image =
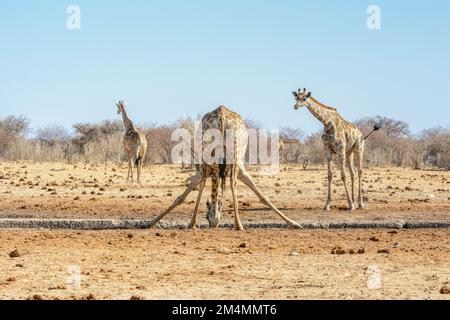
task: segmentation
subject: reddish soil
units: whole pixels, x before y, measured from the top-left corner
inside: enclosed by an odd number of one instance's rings
[[[442,288],[450,286],[450,234],[448,229],[401,230],[250,230],[239,232],[232,230],[150,230],[127,231],[0,230],[0,299],[137,299],[358,299],[450,299]],[[152,166],[144,169],[143,187],[124,183],[126,165],[77,165],[17,163],[0,163],[0,217],[71,218],[151,218],[166,208],[184,189],[184,182],[191,173],[181,173],[178,166]],[[350,213],[344,210],[346,204],[339,178],[335,183],[335,200],[331,213],[321,211],[326,197],[326,171],[322,167],[304,171],[300,167],[288,166],[274,176],[265,176],[258,167],[249,168],[259,186],[287,215],[301,222],[334,221],[450,220],[450,173],[441,171],[416,171],[398,168],[377,168],[365,170],[364,186],[367,208]],[[267,210],[248,189],[240,184],[239,190],[243,222],[281,222],[275,214]],[[164,220],[189,222],[196,194],[192,194],[186,202]],[[232,222],[228,194],[223,222]],[[80,286],[73,285],[73,273],[80,269]],[[206,223],[203,212],[198,222]]]
[[[0,299],[25,299],[30,298],[59,299],[127,299],[136,296],[146,299],[449,299],[450,295],[440,293],[442,287],[450,284],[450,239],[448,230],[356,230],[336,231],[314,230],[250,230],[241,232],[232,230],[152,230],[133,231],[76,231],[0,230]],[[72,286],[74,266],[81,271],[80,287]],[[10,258],[9,253],[18,248],[20,257]]]

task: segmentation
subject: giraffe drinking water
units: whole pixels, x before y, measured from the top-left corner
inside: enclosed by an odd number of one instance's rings
[[[210,227],[217,228],[220,222],[225,183],[225,179],[229,176],[233,201],[235,227],[238,231],[243,229],[239,213],[236,187],[238,179],[249,187],[258,197],[260,201],[268,206],[274,211],[292,227],[301,228],[299,224],[286,216],[274,206],[270,200],[265,196],[261,192],[250,175],[245,168],[244,163],[244,159],[248,144],[248,132],[243,119],[240,115],[223,106],[221,106],[211,112],[206,114],[202,120],[202,129],[205,133],[208,129],[219,130],[222,134],[222,138],[226,141],[226,132],[232,130],[233,147],[230,153],[233,161],[217,161],[214,163],[207,163],[203,158],[201,164],[197,166],[197,174],[191,178],[191,182],[183,194],[177,198],[171,206],[164,212],[157,217],[150,223],[150,227],[154,226],[158,222],[175,208],[183,203],[191,192],[197,188],[199,190],[193,216],[189,228],[195,228],[197,221],[197,215],[204,187],[207,179],[210,177],[212,182],[211,201],[207,201],[207,218]],[[222,182],[222,197],[219,198],[220,179]],[[227,154],[227,150],[225,150],[224,155]]]

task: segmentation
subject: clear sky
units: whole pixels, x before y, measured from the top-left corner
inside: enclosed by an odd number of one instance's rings
[[[123,99],[128,102],[128,113],[135,122],[171,122],[182,116],[204,113],[222,104],[259,121],[268,128],[288,126],[299,127],[309,133],[319,130],[322,126],[305,110],[294,112],[291,91],[306,86],[319,101],[337,107],[341,114],[349,120],[378,114],[407,121],[414,132],[434,126],[450,124],[450,1],[332,0],[307,1],[295,0],[227,0],[153,1],[145,0],[121,1],[83,0],[61,1],[48,0],[32,1],[2,0],[0,6],[0,99],[0,117],[11,114],[24,115],[30,119],[34,128],[55,123],[69,127],[74,123],[117,118],[115,101]],[[367,7],[373,3],[381,8],[381,31],[370,30],[366,27]],[[81,30],[68,30],[66,9],[72,3],[81,8]]]

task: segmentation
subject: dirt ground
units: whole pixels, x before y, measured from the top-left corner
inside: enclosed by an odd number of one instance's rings
[[[0,299],[153,299],[441,299],[450,299],[444,287],[450,287],[450,233],[448,229],[401,230],[248,230],[240,232],[232,230],[149,230],[117,231],[19,230],[0,230]],[[78,165],[18,163],[0,163],[0,218],[151,218],[166,208],[185,188],[184,181],[193,173],[181,173],[178,166],[147,166],[143,173],[143,187],[125,183],[126,165]],[[250,171],[265,194],[289,216],[300,222],[339,221],[450,220],[450,173],[442,171],[417,171],[399,168],[367,168],[364,180],[364,195],[367,199],[367,208],[350,213],[345,210],[344,191],[339,178],[335,179],[335,199],[331,213],[321,211],[326,197],[326,170],[320,167],[307,170],[294,166],[284,166],[278,174],[271,176],[264,174],[263,168],[251,167]],[[240,184],[239,197],[243,223],[281,222],[275,214],[264,208],[250,191]],[[195,193],[164,220],[188,223],[196,197]],[[232,222],[229,195],[225,204],[224,222]],[[206,222],[203,212],[198,219],[201,224]],[[204,203],[209,192],[205,192]]]
[[[113,218],[146,219],[154,217],[168,207],[185,189],[185,182],[194,172],[182,173],[179,166],[150,166],[143,169],[143,186],[125,183],[127,165],[70,165],[54,163],[33,164],[29,163],[0,163],[0,218],[25,218],[29,217],[54,218]],[[366,169],[363,188],[367,203],[366,209],[350,213],[345,210],[347,204],[338,171],[336,170],[334,182],[334,199],[331,213],[322,210],[326,197],[327,174],[325,167],[304,170],[298,166],[283,166],[280,172],[274,175],[265,175],[262,167],[250,167],[249,171],[254,177],[261,190],[272,200],[274,204],[292,218],[301,222],[322,221],[409,220],[450,220],[450,172],[442,171],[420,171],[398,168],[378,168]],[[276,215],[260,204],[257,198],[246,186],[239,184],[239,199],[243,222],[283,222]],[[193,210],[196,192],[189,196],[186,203],[178,208],[163,221],[175,220],[188,223]],[[231,192],[227,192],[224,214],[224,222],[233,222],[231,208]],[[208,184],[202,200],[201,212],[206,210],[205,202],[210,193]],[[198,222],[207,223],[202,213]]]
[[[450,299],[450,295],[439,293],[444,286],[450,287],[450,239],[448,230],[363,230],[341,231],[311,230],[249,230],[240,232],[232,230],[149,230],[132,231],[78,231],[0,230],[0,299],[132,299],[237,299]],[[8,255],[13,249],[18,249],[20,257],[12,258]],[[80,281],[74,281],[74,270],[80,270]]]

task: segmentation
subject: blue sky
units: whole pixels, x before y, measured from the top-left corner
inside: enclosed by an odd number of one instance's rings
[[[2,100],[0,117],[11,114],[28,116],[34,128],[56,123],[68,127],[74,123],[117,118],[115,101],[121,99],[128,101],[129,115],[137,122],[171,122],[182,116],[204,113],[222,104],[259,121],[268,128],[288,126],[299,127],[309,133],[319,130],[322,126],[305,110],[294,112],[291,91],[301,87],[308,87],[317,99],[336,108],[349,120],[378,114],[407,121],[414,132],[437,125],[446,126],[450,123],[450,4],[448,0],[425,1],[335,0],[303,1],[299,0],[237,1],[197,1],[87,1],[83,0],[63,1],[46,0],[34,1],[19,1],[5,0],[0,3],[0,96]],[[368,30],[366,9],[371,3],[381,7],[382,30]],[[68,30],[66,9],[71,3],[81,7],[81,30]]]

